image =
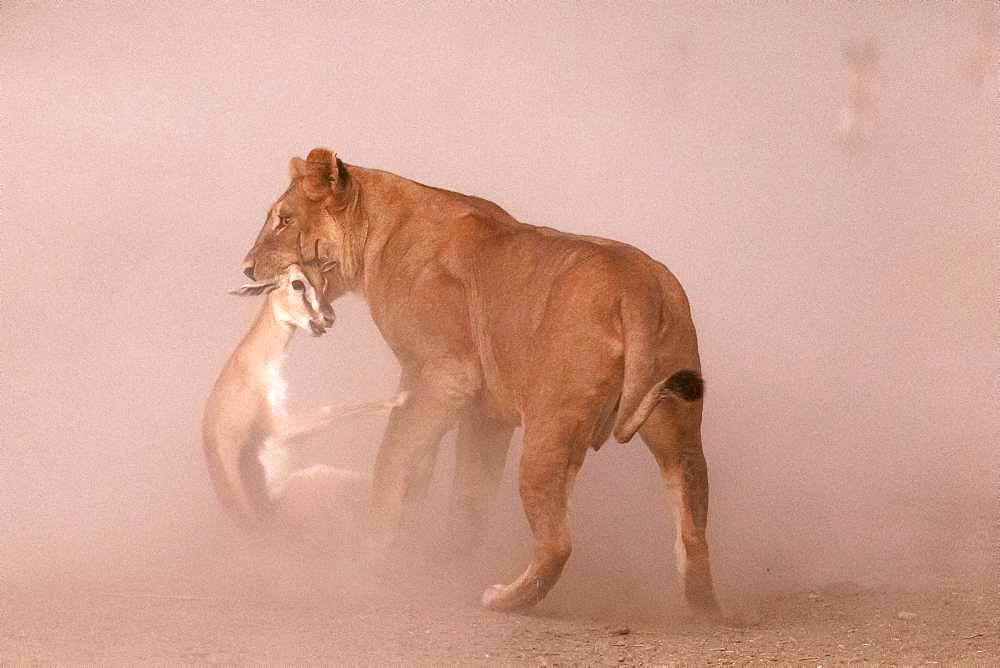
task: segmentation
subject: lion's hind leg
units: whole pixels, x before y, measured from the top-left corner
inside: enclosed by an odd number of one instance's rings
[[[667,495],[673,506],[677,533],[675,547],[678,570],[684,582],[685,598],[691,607],[700,612],[716,613],[718,609],[712,582],[706,533],[709,491],[706,462],[703,454],[700,430],[702,409],[700,401],[687,401],[679,397],[664,397],[638,431],[656,459],[666,487]]]
[[[550,418],[551,422],[541,419],[539,424],[526,424],[524,441],[519,470],[519,490],[524,510],[534,537],[534,554],[531,562],[525,571],[511,585],[493,585],[482,593],[481,602],[484,607],[497,610],[515,610],[533,605],[541,601],[558,580],[572,549],[568,520],[568,502],[576,476],[591,445],[589,430],[572,420],[558,421]]]

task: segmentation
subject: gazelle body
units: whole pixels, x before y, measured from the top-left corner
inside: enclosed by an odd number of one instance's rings
[[[246,295],[268,292],[257,317],[224,366],[207,400],[202,424],[203,444],[209,471],[217,495],[227,512],[241,525],[254,526],[268,513],[274,498],[280,496],[288,476],[287,457],[281,437],[287,417],[285,406],[286,386],[282,374],[285,351],[296,329],[308,328],[319,335],[333,319],[323,313],[314,287],[298,267],[294,265],[274,281],[245,285],[236,293]]]
[[[386,412],[406,400],[403,392],[388,400],[323,407],[307,413],[289,416],[285,407],[286,384],[282,374],[286,348],[297,329],[308,329],[318,336],[333,323],[334,315],[328,302],[340,292],[338,286],[329,284],[325,275],[293,265],[275,280],[245,285],[235,294],[252,295],[267,292],[264,304],[250,328],[226,362],[206,402],[203,423],[203,444],[210,475],[220,502],[233,519],[246,528],[268,523],[310,543],[323,542],[335,516],[352,520],[366,506],[371,480],[360,473],[317,464],[302,470],[293,470],[287,443],[291,439],[326,428],[333,419],[355,414]]]

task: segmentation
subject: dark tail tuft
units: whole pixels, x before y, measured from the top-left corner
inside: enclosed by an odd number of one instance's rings
[[[674,393],[687,401],[695,401],[703,398],[704,392],[704,382],[701,376],[696,372],[689,370],[682,370],[672,375],[661,388],[660,393],[661,398],[668,391]]]

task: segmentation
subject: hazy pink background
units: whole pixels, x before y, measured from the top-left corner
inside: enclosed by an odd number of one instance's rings
[[[357,3],[331,8],[318,3],[173,5],[4,2],[0,8],[2,333],[0,343],[0,578],[93,561],[203,559],[223,526],[203,469],[198,430],[201,406],[218,370],[258,306],[226,295],[271,201],[287,187],[287,160],[322,144],[348,161],[494,200],[521,220],[631,242],[667,264],[686,286],[699,330],[708,389],[704,432],[713,490],[710,534],[721,595],[834,581],[914,578],[935,571],[982,573],[990,564],[957,563],[949,557],[967,518],[998,502],[998,276],[999,106],[964,75],[976,44],[981,4],[533,4]],[[589,459],[576,492],[576,552],[553,599],[652,604],[673,585],[672,527],[653,462],[639,442],[607,446]],[[379,397],[395,388],[396,365],[358,298],[338,302],[338,326],[324,338],[296,340],[289,373],[293,403]],[[849,154],[834,133],[849,81],[840,50],[847,39],[873,35],[882,55],[874,85],[881,127],[870,150]],[[509,479],[497,512],[495,582],[520,572],[527,533]],[[382,432],[381,419],[351,422],[335,434],[343,462],[368,468]]]

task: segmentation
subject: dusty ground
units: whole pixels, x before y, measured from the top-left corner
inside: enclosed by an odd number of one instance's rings
[[[264,663],[269,664],[427,665],[620,665],[766,663],[813,665],[853,663],[1000,665],[1000,591],[996,574],[996,522],[968,543],[980,562],[975,583],[958,576],[924,577],[909,588],[864,588],[845,582],[802,591],[744,596],[727,604],[741,620],[722,624],[693,621],[676,612],[661,614],[580,613],[550,600],[532,615],[506,615],[482,611],[473,604],[481,584],[476,578],[431,569],[418,579],[376,583],[345,570],[333,577],[312,557],[293,552],[267,565],[254,562],[246,553],[221,553],[189,572],[158,572],[113,565],[85,576],[5,581],[0,598],[0,664]]]
[[[113,593],[78,590],[59,594],[5,593],[0,638],[0,662],[7,664],[44,663],[76,664],[185,663],[305,663],[391,665],[492,664],[564,665],[627,664],[708,664],[753,661],[820,665],[847,662],[882,662],[908,664],[968,661],[983,665],[1000,664],[1000,611],[996,592],[948,591],[905,593],[894,591],[835,591],[765,597],[752,602],[758,609],[760,620],[744,626],[714,626],[669,619],[658,624],[545,615],[515,616],[483,612],[469,605],[445,602],[436,610],[368,604],[342,606],[336,601],[274,601],[218,598],[177,598],[148,594],[137,588]],[[912,619],[899,619],[899,612],[913,613]]]
[[[742,625],[710,625],[670,617],[658,623],[616,619],[592,619],[542,612],[528,617],[484,612],[466,602],[440,597],[432,607],[337,600],[273,600],[156,594],[137,586],[110,592],[83,588],[64,592],[10,591],[3,593],[3,619],[0,623],[0,662],[7,664],[41,663],[80,664],[180,663],[353,664],[383,665],[500,664],[557,665],[708,664],[753,661],[820,665],[847,662],[883,662],[904,664],[974,662],[980,665],[1000,665],[1000,606],[997,592],[940,590],[917,592],[841,588],[763,597],[749,602],[758,618]]]

